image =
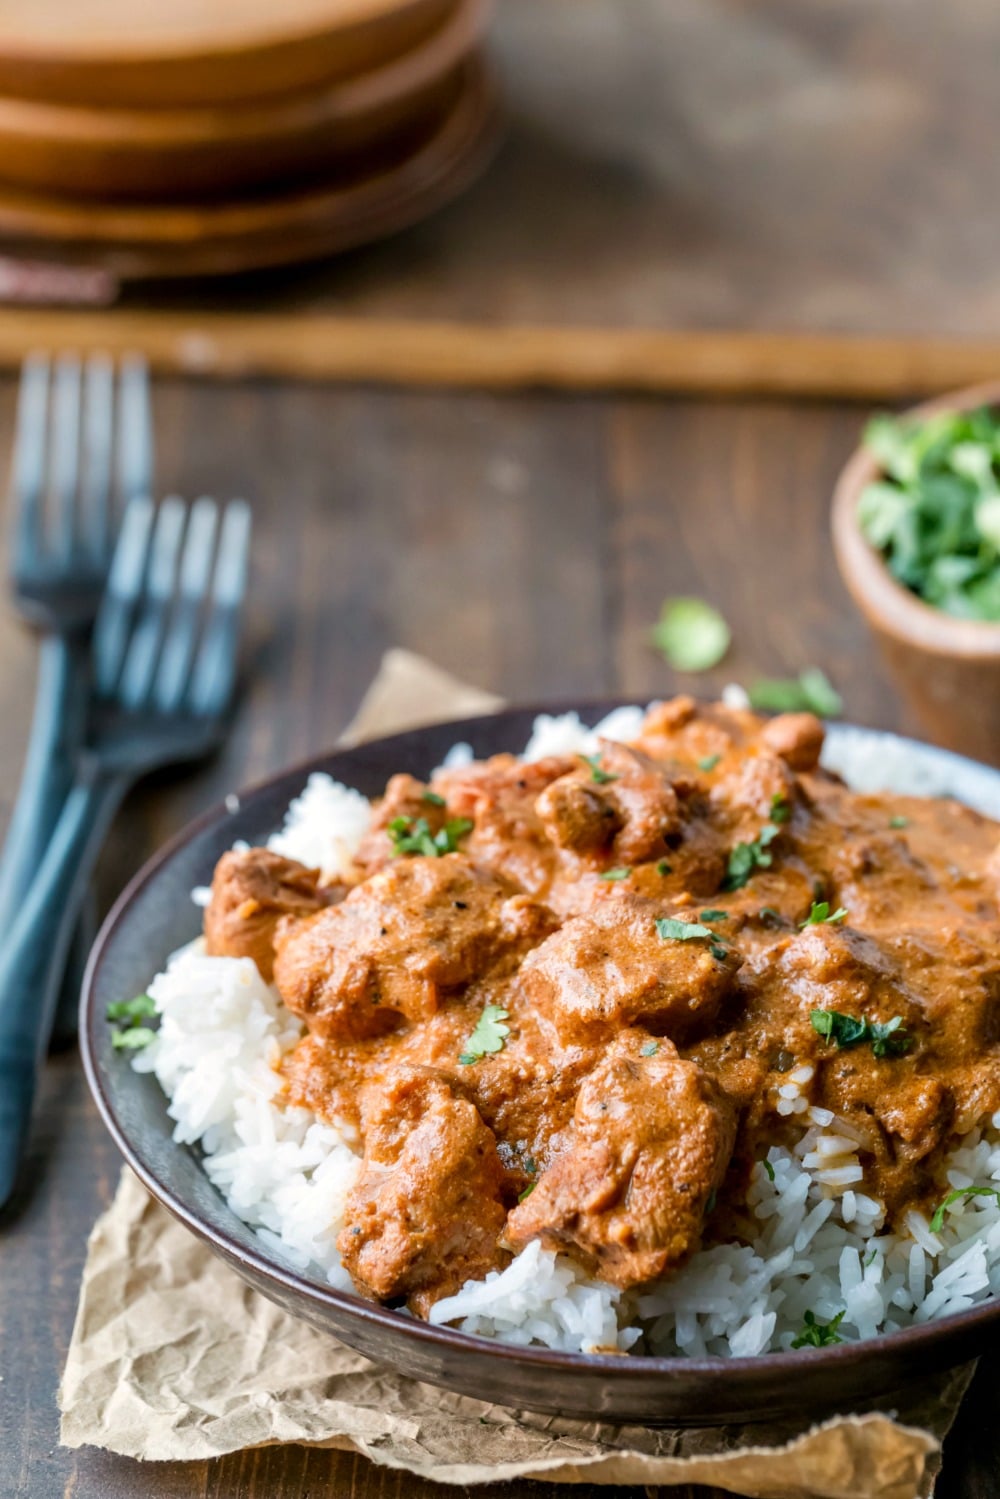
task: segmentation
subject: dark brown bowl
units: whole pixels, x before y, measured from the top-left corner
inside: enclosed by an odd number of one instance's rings
[[[411,1319],[293,1271],[280,1263],[231,1211],[200,1168],[198,1151],[173,1143],[164,1095],[153,1077],[137,1075],[111,1045],[106,1005],[141,992],[172,951],[196,935],[200,922],[189,891],[208,882],[217,858],[238,838],[260,843],[278,825],[309,771],[322,770],[369,795],[379,794],[391,774],[403,770],[425,777],[455,741],[469,742],[477,756],[523,748],[537,712],[554,710],[548,705],[420,729],[316,758],[241,794],[237,811],[215,808],[180,833],[132,881],[107,918],[88,965],[81,1011],[82,1050],[89,1083],[102,1115],[125,1158],[152,1194],[258,1291],[366,1355],[411,1377],[513,1407],[618,1423],[705,1425],[856,1409],[913,1381],[981,1354],[1000,1324],[1000,1301],[865,1343],[740,1359],[586,1356],[506,1345]],[[1000,805],[1000,774],[928,746],[912,747],[945,773],[956,795]],[[617,703],[565,703],[592,724]],[[836,727],[830,733],[865,733]]]
[[[873,549],[858,527],[857,510],[862,491],[882,473],[876,460],[863,446],[852,456],[838,480],[833,500],[832,527],[835,552],[843,581],[864,614],[902,694],[922,728],[937,744],[1000,765],[1000,624],[959,619],[929,605],[893,578],[880,555]],[[991,382],[948,394],[904,413],[907,417],[922,418],[941,412],[1000,405],[1000,382]]]

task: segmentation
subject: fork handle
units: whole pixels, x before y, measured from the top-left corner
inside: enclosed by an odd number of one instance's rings
[[[11,924],[42,860],[50,836],[73,782],[74,758],[79,740],[87,686],[87,652],[84,634],[45,634],[40,643],[34,715],[17,798],[9,823],[0,863],[0,932]]]
[[[0,963],[0,1208],[11,1195],[25,1144],[40,1063],[47,1049],[53,1022],[56,988],[75,920],[100,847],[130,780],[96,771],[87,778],[78,778],[66,799],[44,857],[4,943]]]

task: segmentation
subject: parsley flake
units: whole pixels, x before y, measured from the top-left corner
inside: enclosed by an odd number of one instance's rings
[[[943,1228],[945,1211],[953,1204],[961,1200],[977,1196],[993,1196],[1000,1204],[1000,1188],[981,1186],[972,1186],[964,1188],[956,1189],[948,1194],[937,1207],[930,1221],[931,1232],[938,1233]]]
[[[772,821],[764,824],[757,838],[751,842],[739,842],[730,852],[727,867],[727,874],[722,889],[730,892],[743,887],[757,868],[769,868],[774,860],[769,846],[778,835],[780,830]]]
[[[717,753],[699,759],[697,763],[699,770],[708,773],[715,769],[722,759],[722,753]]]
[[[724,921],[728,919],[728,912],[725,910],[712,908],[701,911],[700,917],[703,922]]]
[[[600,754],[590,755],[580,755],[579,758],[590,767],[592,781],[597,784],[605,784],[616,781],[621,778],[616,774],[605,771],[600,765]]]
[[[522,1204],[535,1189],[537,1182],[533,1180],[528,1183],[525,1187],[518,1195],[518,1202]]]
[[[905,828],[909,826],[909,818],[900,814],[890,816],[888,824],[890,828],[896,830]]]
[[[841,907],[831,913],[830,902],[824,901],[813,901],[808,917],[799,924],[801,930],[811,925],[836,924],[845,920],[848,914],[847,908]]]
[[[459,1064],[465,1066],[471,1065],[483,1059],[487,1055],[496,1054],[502,1050],[510,1033],[510,1029],[506,1022],[510,1016],[505,1008],[487,1003],[466,1044],[466,1048],[458,1058]]]
[[[600,876],[600,880],[611,882],[617,882],[628,878],[632,872],[631,867],[618,867],[603,872]]]
[[[443,807],[447,804],[445,798],[438,793],[430,789],[427,789],[422,793],[421,800],[428,804],[439,807]]]
[[[781,793],[776,793],[771,797],[770,812],[770,821],[780,824],[787,822],[792,814],[792,809],[787,797]]]
[[[659,1050],[659,1041],[653,1040],[644,1044],[640,1049],[640,1055],[644,1057],[650,1057],[656,1055]]]
[[[113,1002],[107,1006],[106,1014],[107,1020],[115,1022],[125,1020],[130,1022],[151,1017],[157,1013],[155,1002],[150,995],[143,993],[130,1000]]]
[[[387,829],[393,844],[393,856],[412,855],[422,855],[428,857],[438,857],[457,851],[459,839],[471,831],[474,825],[470,819],[462,818],[449,820],[437,833],[432,833],[426,819],[421,817],[415,820],[399,817],[389,822]]]
[[[769,1179],[773,1183],[775,1180],[775,1169],[769,1158],[766,1157],[762,1159],[761,1163]]]
[[[143,1026],[133,1026],[127,1029],[114,1029],[111,1036],[112,1046],[115,1050],[139,1050],[144,1048],[156,1039],[156,1033],[153,1029]]]
[[[656,871],[659,876],[664,877],[672,873],[672,867],[667,860],[663,859],[658,862],[656,866]]]
[[[911,1048],[913,1040],[902,1028],[902,1016],[896,1016],[887,1022],[871,1021],[833,1010],[815,1009],[810,1012],[810,1019],[813,1029],[826,1039],[833,1041],[839,1049],[846,1049],[865,1042],[871,1042],[873,1055],[878,1058],[901,1056]]]
[[[773,907],[765,906],[760,909],[758,913],[758,919],[768,926],[780,924],[783,919],[779,911]]]
[[[804,1312],[804,1325],[798,1336],[790,1343],[793,1350],[808,1347],[820,1348],[843,1342],[837,1330],[847,1312],[844,1308],[828,1324],[819,1323],[811,1309]]]

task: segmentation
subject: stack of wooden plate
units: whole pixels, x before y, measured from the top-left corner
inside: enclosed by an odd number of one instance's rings
[[[0,0],[0,248],[9,253],[106,266],[119,276],[179,276],[234,272],[311,258],[360,244],[413,222],[459,191],[485,163],[496,136],[496,99],[480,50],[492,0],[189,0]]]

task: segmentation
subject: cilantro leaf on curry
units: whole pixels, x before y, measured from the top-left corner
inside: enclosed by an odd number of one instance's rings
[[[485,1056],[495,1054],[502,1051],[511,1029],[506,1023],[509,1018],[509,1013],[505,1008],[492,1004],[486,1004],[475,1027],[467,1040],[465,1050],[458,1056],[459,1065],[468,1066],[482,1060]]]
[[[834,1010],[814,1009],[809,1013],[813,1029],[824,1038],[831,1041],[840,1049],[846,1049],[867,1042],[871,1043],[873,1055],[878,1058],[902,1056],[913,1046],[913,1038],[904,1031],[902,1016],[896,1016],[887,1022],[871,1021],[863,1017],[856,1017]]]
[[[843,907],[831,912],[830,902],[824,901],[813,901],[809,914],[799,925],[802,929],[812,925],[837,924],[845,920],[848,915],[847,909]]]
[[[746,884],[756,869],[770,867],[773,861],[769,846],[779,834],[778,826],[770,822],[764,824],[755,841],[737,843],[729,854],[726,877],[721,888],[726,891],[735,891]]]
[[[450,819],[443,827],[433,834],[426,818],[411,819],[399,816],[389,822],[387,830],[393,845],[393,856],[418,855],[429,857],[438,857],[457,851],[459,840],[472,830],[474,823],[466,818]]]
[[[608,772],[600,766],[600,754],[590,755],[581,754],[579,758],[590,767],[592,781],[597,784],[605,784],[616,781],[620,778],[617,774]]]

